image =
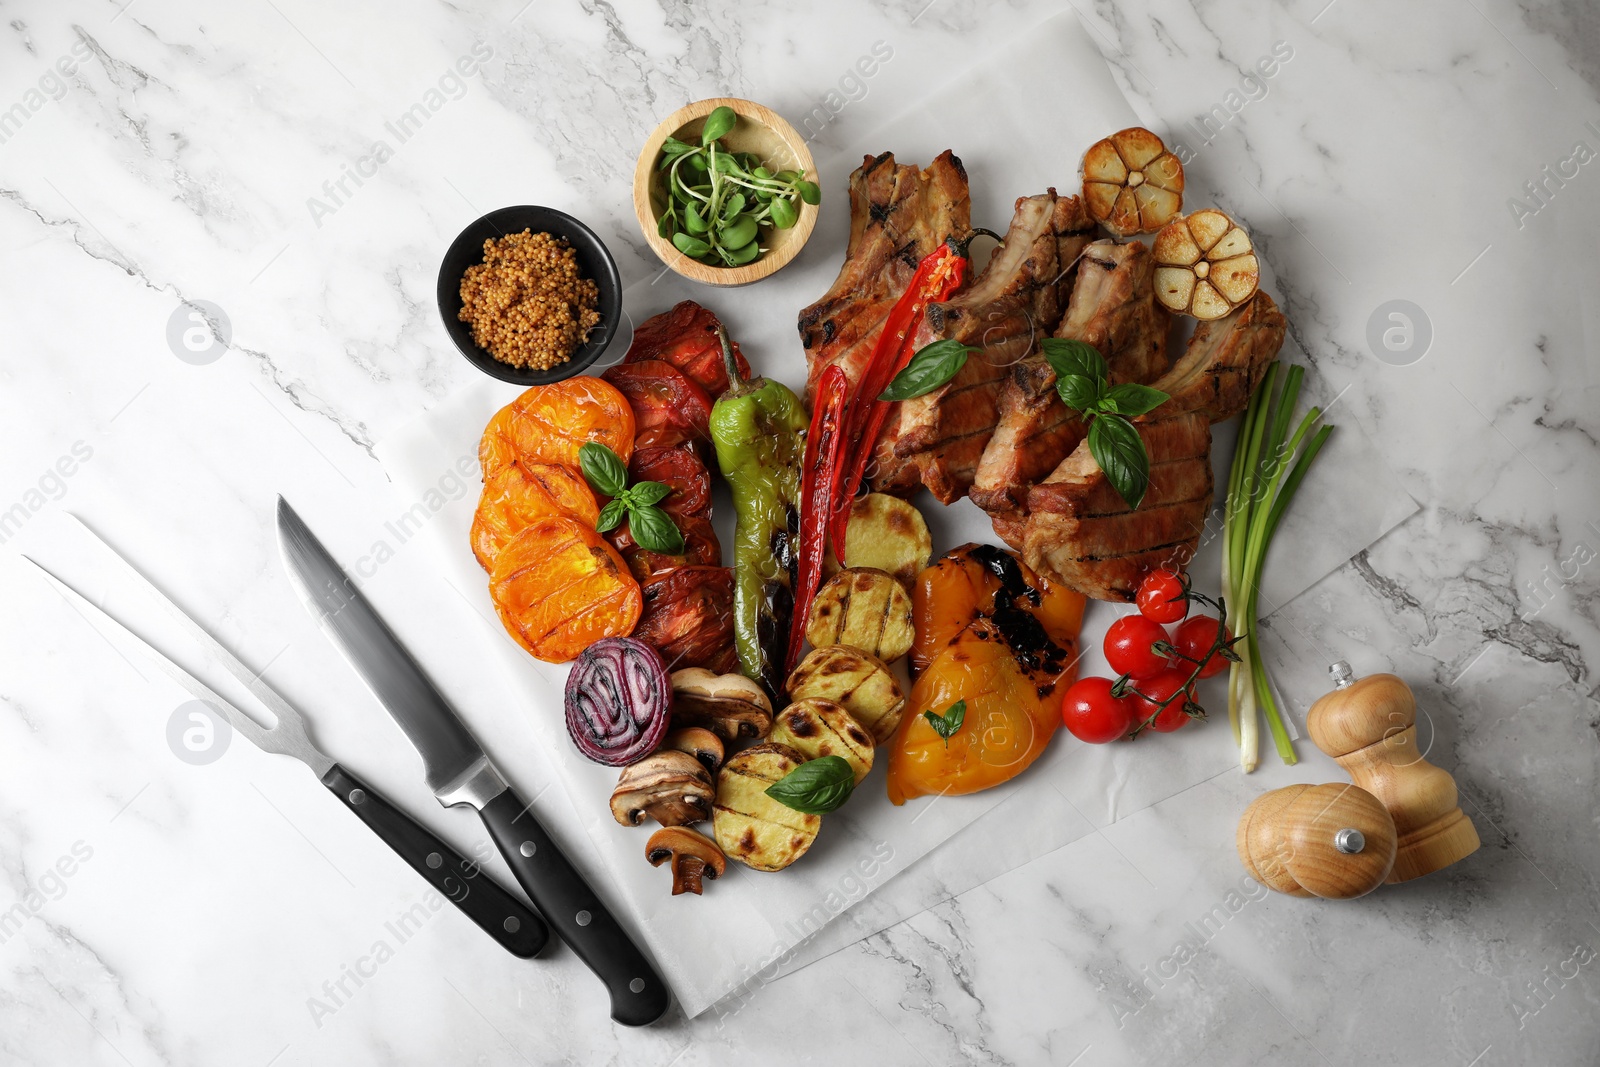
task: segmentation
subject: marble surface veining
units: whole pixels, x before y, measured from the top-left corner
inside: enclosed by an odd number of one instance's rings
[[[438,252],[466,221],[499,204],[536,202],[575,211],[602,231],[630,282],[658,269],[634,228],[628,196],[635,147],[660,117],[686,100],[731,92],[812,121],[819,142],[873,128],[1067,4],[964,0],[708,4],[672,0],[344,3],[0,2],[0,516],[0,915],[22,915],[0,930],[0,1062],[25,1064],[630,1063],[765,1062],[1584,1065],[1600,1061],[1600,710],[1591,663],[1600,652],[1600,320],[1594,238],[1600,225],[1600,40],[1592,4],[1459,0],[1190,4],[1169,0],[1075,5],[1143,119],[1188,150],[1189,193],[1247,219],[1323,396],[1383,447],[1422,512],[1272,616],[1262,637],[1276,678],[1300,717],[1333,658],[1404,675],[1417,691],[1430,758],[1454,773],[1484,848],[1451,870],[1350,905],[1292,900],[1244,883],[1231,841],[1237,814],[1264,787],[1342,778],[1320,754],[1246,778],[1229,771],[705,1014],[633,1032],[611,1025],[591,978],[570,953],[519,966],[446,907],[398,939],[387,925],[418,903],[423,886],[354,820],[334,818],[301,769],[240,742],[212,766],[180,762],[165,733],[180,700],[147,666],[122,659],[16,558],[25,551],[67,568],[67,511],[85,517],[295,703],[330,708],[368,698],[288,592],[264,518],[280,489],[304,511],[347,517],[324,533],[338,552],[378,557],[366,590],[457,702],[505,699],[474,653],[461,602],[388,522],[404,510],[371,454],[375,440],[476,374],[451,350],[432,305]],[[319,715],[317,738],[460,848],[483,848],[482,832],[432,804],[402,738],[357,716]],[[197,321],[230,336],[225,352],[183,347]],[[895,53],[870,80],[850,68],[878,40]],[[511,760],[526,740],[509,727],[482,740]],[[1402,333],[1383,341],[1390,301],[1408,301]],[[1068,174],[1082,146],[1018,145],[1061,154]]]

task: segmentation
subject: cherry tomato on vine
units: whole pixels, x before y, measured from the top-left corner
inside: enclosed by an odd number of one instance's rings
[[[1224,641],[1231,640],[1233,636],[1218,619],[1205,615],[1198,615],[1184,621],[1177,629],[1172,643],[1179,652],[1195,661],[1201,661],[1211,650],[1220,630]],[[1212,677],[1227,668],[1230,661],[1219,653],[1210,658],[1201,669],[1199,677],[1204,678]]]
[[[1112,696],[1112,679],[1091,676],[1079,679],[1065,693],[1061,707],[1062,724],[1078,739],[1087,743],[1098,744],[1114,741],[1126,736],[1136,720],[1132,701],[1126,696]]]
[[[1139,679],[1151,677],[1172,666],[1172,661],[1151,649],[1155,642],[1169,642],[1169,636],[1164,627],[1142,615],[1123,616],[1111,624],[1105,636],[1103,647],[1108,663],[1115,672]]]
[[[1142,722],[1156,712],[1159,705],[1183,690],[1191,672],[1183,669],[1167,669],[1147,679],[1137,680],[1130,686],[1131,696],[1137,722]],[[1178,730],[1188,722],[1189,717],[1184,710],[1185,699],[1193,699],[1193,691],[1170,700],[1148,729],[1158,732],[1170,732]]]
[[[1141,614],[1146,618],[1161,624],[1171,624],[1183,619],[1188,613],[1188,602],[1184,595],[1187,591],[1182,576],[1176,571],[1169,568],[1157,568],[1145,575],[1137,591],[1136,604]]]

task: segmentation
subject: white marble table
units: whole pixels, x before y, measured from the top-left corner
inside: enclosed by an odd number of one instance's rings
[[[560,0],[383,4],[7,2],[0,66],[0,589],[0,917],[0,1061],[8,1064],[677,1063],[763,1062],[1576,1065],[1600,1062],[1600,705],[1594,697],[1600,533],[1600,341],[1594,239],[1600,228],[1600,18],[1581,0],[1515,5],[1496,0],[1190,5],[1171,0],[1078,6],[1142,118],[1188,148],[1190,186],[1251,223],[1302,348],[1423,509],[1274,617],[1263,638],[1297,716],[1322,689],[1330,657],[1407,676],[1426,709],[1430,758],[1454,772],[1485,847],[1449,871],[1350,905],[1271,897],[1243,878],[1230,841],[1239,810],[1264,787],[1341,777],[1313,750],[1298,768],[1223,774],[704,1015],[633,1032],[611,1025],[591,978],[568,951],[521,966],[444,908],[401,941],[385,925],[418,902],[423,886],[289,763],[236,746],[210,766],[176,760],[164,731],[181,698],[144,665],[123,661],[18,561],[20,551],[59,561],[68,511],[86,517],[295,702],[326,709],[369,699],[287,592],[265,518],[277,491],[334,522],[323,530],[340,554],[377,558],[365,587],[456,701],[501,701],[458,597],[391,522],[410,506],[387,485],[372,444],[476,374],[448,346],[431,295],[439,251],[465,222],[496,205],[535,202],[571,209],[601,229],[630,282],[654,271],[627,200],[635,147],[657,119],[684,101],[725,92],[763,100],[797,121],[811,109],[821,145],[870,129],[1064,6],[1030,0],[701,4]],[[482,832],[432,803],[401,737],[366,717],[322,714],[317,735],[443,835],[470,849]],[[180,336],[198,301],[227,315],[229,347],[191,353]],[[1368,340],[1395,299],[1429,327],[1398,352]],[[526,741],[511,724],[483,740],[511,760]],[[850,71],[880,41],[894,53],[866,80]],[[400,138],[386,127],[419,102],[429,117]],[[1229,744],[1221,724],[1194,744]]]

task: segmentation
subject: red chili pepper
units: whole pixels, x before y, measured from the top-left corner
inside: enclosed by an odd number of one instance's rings
[[[845,457],[843,428],[850,397],[847,377],[841,367],[834,363],[824,371],[816,387],[802,470],[801,505],[801,533],[795,589],[793,623],[787,652],[785,673],[791,672],[797,664],[810,607],[821,583],[821,575],[831,517],[840,500],[838,492]]]
[[[948,239],[920,262],[910,284],[891,310],[854,398],[849,405],[847,428],[847,464],[838,488],[839,498],[832,520],[832,535],[836,553],[843,563],[845,538],[851,502],[860,488],[891,403],[877,399],[914,355],[910,342],[922,322],[929,304],[947,300],[962,285],[969,262],[967,254],[968,242]]]

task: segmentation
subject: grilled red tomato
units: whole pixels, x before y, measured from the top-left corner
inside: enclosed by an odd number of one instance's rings
[[[630,482],[653,481],[668,485],[673,491],[658,504],[675,517],[692,516],[708,518],[711,510],[711,483],[707,467],[689,445],[669,448],[654,447],[637,449],[629,464]]]
[[[631,572],[641,583],[674,568],[686,566],[717,567],[721,562],[721,547],[710,520],[701,516],[673,516],[685,540],[685,551],[680,554],[664,554],[641,548],[631,537],[626,522],[604,535],[627,563]]]
[[[733,627],[733,575],[730,567],[682,566],[663,572],[643,584],[643,612],[631,635],[657,649],[670,671],[700,666],[720,675],[737,669]]]
[[[693,441],[709,439],[709,421],[712,401],[706,390],[672,364],[662,360],[642,360],[615,365],[603,373],[602,378],[621,392],[627,399],[636,420],[635,447],[670,447]]]
[[[681,370],[713,398],[719,397],[729,384],[716,331],[719,321],[713,313],[695,302],[686,300],[638,325],[624,363],[632,363],[647,360],[663,360]],[[736,342],[731,342],[735,359],[743,376],[749,377],[750,369]]]

